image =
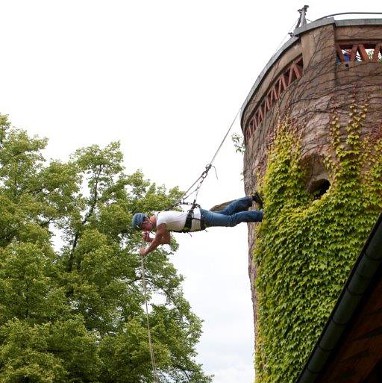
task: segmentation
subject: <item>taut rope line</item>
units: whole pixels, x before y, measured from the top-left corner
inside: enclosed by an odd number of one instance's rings
[[[188,191],[184,192],[182,197],[173,205],[169,208],[169,209],[179,204],[184,204],[184,200],[188,198],[191,194],[196,193],[194,204],[195,204],[197,196],[198,193],[201,186],[208,174],[217,155],[224,143],[235,122],[241,111],[240,107],[235,116],[228,129],[221,142],[211,160],[206,166],[204,171],[202,173],[196,180],[187,190]],[[191,189],[198,183],[199,181],[199,183],[195,189],[191,192],[190,193]]]

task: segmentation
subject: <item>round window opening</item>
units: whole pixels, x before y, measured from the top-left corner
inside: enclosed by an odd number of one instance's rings
[[[309,190],[310,194],[312,195],[314,199],[319,199],[326,193],[330,186],[330,184],[329,180],[325,179],[320,179],[311,183]]]

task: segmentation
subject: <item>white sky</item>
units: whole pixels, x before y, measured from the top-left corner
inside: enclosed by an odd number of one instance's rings
[[[146,178],[158,184],[186,189],[195,181],[212,158],[260,72],[274,53],[287,40],[297,21],[304,1],[208,0],[135,0],[7,0],[0,0],[1,24],[0,113],[8,114],[13,124],[33,134],[49,138],[48,157],[65,159],[78,148],[94,144],[106,145],[112,141],[120,140],[128,171],[142,170]],[[185,277],[184,291],[194,310],[204,321],[204,331],[199,348],[198,362],[203,364],[207,373],[215,374],[214,383],[253,382],[253,320],[247,266],[247,230],[245,224],[231,229],[211,229],[206,232],[177,236],[181,248],[172,260]],[[198,201],[205,208],[243,195],[243,183],[241,178],[242,158],[234,149],[230,134],[215,161],[217,177],[213,168],[199,193]],[[310,21],[335,12],[381,11],[376,1],[310,0],[307,17]],[[239,118],[230,132],[240,132]]]

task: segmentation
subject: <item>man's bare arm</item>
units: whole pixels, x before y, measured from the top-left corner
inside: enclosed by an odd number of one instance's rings
[[[165,224],[160,224],[157,228],[155,236],[150,243],[148,247],[140,249],[140,255],[145,256],[156,249],[159,245],[166,244],[170,244],[171,238],[169,231],[167,229]]]

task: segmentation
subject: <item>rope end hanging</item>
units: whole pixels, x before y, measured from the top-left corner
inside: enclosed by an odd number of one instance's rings
[[[150,355],[152,370],[154,381],[155,383],[159,383],[158,375],[155,358],[152,339],[151,335],[151,331],[149,318],[148,299],[147,287],[146,282],[144,261],[144,257],[142,257],[141,260],[141,270],[142,284],[143,292],[145,303],[146,318],[148,335],[148,343]]]

